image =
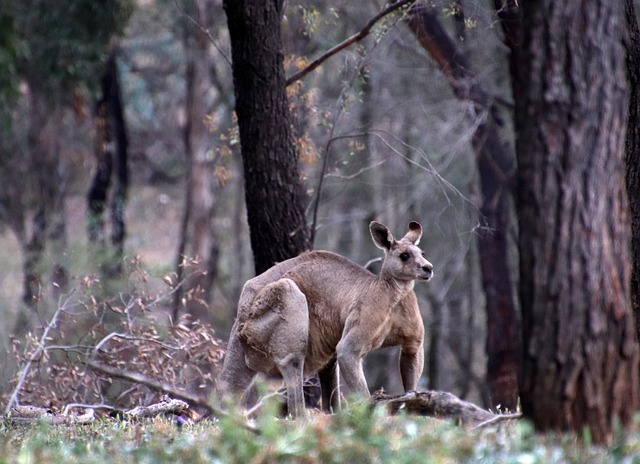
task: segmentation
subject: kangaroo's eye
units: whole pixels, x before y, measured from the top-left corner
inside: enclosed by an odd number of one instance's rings
[[[404,262],[408,261],[410,257],[409,253],[404,252],[406,253],[401,253],[399,256],[402,261]]]

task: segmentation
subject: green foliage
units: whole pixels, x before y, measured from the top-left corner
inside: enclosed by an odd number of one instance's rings
[[[17,74],[33,85],[41,86],[45,90],[71,89],[83,84],[96,85],[99,77],[102,73],[102,66],[107,47],[112,37],[122,33],[133,10],[134,1],[130,0],[2,0],[8,5],[5,14],[13,23],[19,42],[19,47],[8,47],[9,51],[18,49],[17,60]],[[0,49],[7,50],[0,41]]]
[[[180,428],[169,417],[131,423],[105,419],[83,426],[52,426],[44,424],[25,426],[0,425],[0,463],[92,463],[113,462],[266,463],[417,463],[585,463],[636,462],[640,457],[640,436],[638,428],[623,433],[626,438],[616,438],[609,448],[588,447],[573,437],[565,435],[549,436],[535,434],[531,426],[524,422],[478,432],[461,429],[445,422],[412,416],[387,417],[381,410],[373,410],[365,403],[357,404],[334,416],[314,414],[306,421],[289,421],[276,417],[276,402],[267,402],[258,419],[255,431],[248,429],[243,415],[236,411],[221,420],[187,424]]]
[[[17,62],[18,40],[13,17],[8,12],[7,5],[10,0],[0,0],[0,105],[4,105],[12,98],[16,96],[18,92],[17,77]]]

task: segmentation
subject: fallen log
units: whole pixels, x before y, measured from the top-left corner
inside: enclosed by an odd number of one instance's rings
[[[383,393],[375,393],[372,397],[373,402],[378,406],[386,407],[389,414],[394,415],[404,410],[409,414],[432,417],[439,419],[452,419],[456,424],[466,427],[477,428],[496,423],[520,418],[521,414],[496,414],[481,408],[474,404],[463,400],[450,393],[441,391],[424,391],[420,392],[411,392],[401,395],[387,395]]]
[[[28,406],[16,405],[10,409],[8,413],[4,415],[4,421],[10,423],[22,424],[27,423],[42,422],[54,425],[84,424],[92,422],[95,418],[94,409],[88,409],[78,414],[72,414],[66,415],[57,413],[50,409],[41,407],[26,405]]]
[[[4,422],[15,423],[26,423],[43,422],[55,425],[86,424],[92,422],[95,418],[95,411],[98,407],[83,406],[81,413],[69,413],[67,407],[63,413],[55,412],[51,409],[33,406],[28,406],[14,405],[4,417]],[[189,406],[185,401],[164,396],[160,402],[146,406],[137,406],[133,409],[121,411],[111,409],[112,413],[123,419],[133,419],[154,417],[166,414],[180,415],[188,412]]]

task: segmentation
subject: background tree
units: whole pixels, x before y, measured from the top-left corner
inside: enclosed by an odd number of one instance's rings
[[[217,157],[214,149],[215,143],[206,121],[207,116],[212,113],[220,94],[214,85],[210,70],[212,66],[211,43],[206,32],[214,25],[215,7],[214,2],[207,0],[196,0],[183,4],[185,17],[182,24],[187,61],[185,68],[186,100],[186,123],[184,129],[184,136],[187,159],[187,174],[185,203],[181,225],[176,272],[179,281],[186,277],[184,284],[175,294],[174,305],[174,320],[177,320],[179,305],[183,295],[187,295],[185,310],[195,319],[210,322],[209,304],[212,297],[212,286],[217,274],[219,247],[217,233],[214,226],[216,196],[220,183],[215,172]],[[188,266],[189,259],[195,260]],[[189,275],[184,274],[188,267]]]
[[[308,248],[309,233],[304,213],[305,199],[301,186],[296,147],[293,141],[287,96],[280,29],[282,17],[282,1],[268,3],[252,0],[244,2],[224,1],[228,22],[232,52],[234,88],[244,170],[245,196],[256,274],[261,273],[276,263],[295,256]]]
[[[467,112],[475,130],[471,140],[478,168],[481,194],[480,221],[484,226],[480,229],[477,244],[485,296],[487,319],[487,352],[488,366],[487,373],[492,399],[492,405],[515,411],[518,407],[518,389],[517,374],[519,370],[518,355],[519,342],[516,311],[510,272],[510,258],[509,235],[512,227],[511,190],[515,156],[509,144],[503,140],[500,131],[504,118],[494,96],[487,94],[461,47],[466,37],[465,17],[461,2],[455,2],[452,14],[455,21],[458,45],[451,39],[437,17],[438,9],[423,3],[416,3],[410,7],[408,25],[422,46],[438,64],[457,98],[470,103]]]
[[[94,251],[105,256],[105,275],[113,277],[121,274],[126,232],[125,221],[125,206],[127,194],[129,174],[128,165],[128,139],[117,60],[117,48],[112,46],[101,81],[101,94],[96,104],[95,113],[95,140],[96,165],[92,183],[87,194],[87,233],[89,241],[97,245]],[[108,251],[106,244],[106,234],[104,213],[109,205],[111,213],[111,241],[112,251]],[[113,184],[112,194],[108,195]]]
[[[74,107],[74,101],[82,100],[83,92],[95,87],[102,72],[104,51],[112,36],[122,32],[132,8],[131,2],[127,0],[105,4],[86,1],[50,3],[46,1],[22,2],[6,0],[2,15],[9,15],[15,31],[15,56],[14,78],[24,85],[22,98],[3,106],[4,119],[12,119],[11,132],[7,132],[0,149],[6,166],[13,168],[3,173],[14,185],[18,176],[27,174],[28,181],[13,186],[6,198],[5,216],[19,242],[23,256],[23,301],[30,310],[36,310],[47,286],[41,277],[45,268],[44,253],[48,251],[52,260],[50,283],[56,296],[57,289],[64,288],[67,277],[65,252],[67,248],[64,208],[67,191],[71,177],[70,165],[64,157],[65,148],[60,137],[60,129],[65,117],[65,109]],[[21,330],[29,329],[30,314],[22,312],[17,325]]]
[[[629,300],[629,227],[623,163],[627,99],[623,42],[624,28],[623,6],[621,2],[598,1],[585,8],[581,1],[523,3],[524,41],[512,76],[516,107],[520,280],[524,352],[521,400],[523,413],[541,429],[581,431],[588,426],[595,441],[602,442],[610,437],[615,417],[628,425],[638,404],[638,352]]]

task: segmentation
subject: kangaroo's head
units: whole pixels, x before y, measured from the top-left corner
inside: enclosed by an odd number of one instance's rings
[[[419,222],[411,221],[408,226],[408,231],[405,236],[398,240],[395,239],[388,227],[373,220],[370,225],[370,232],[376,246],[384,250],[384,259],[382,264],[381,275],[385,274],[399,281],[411,281],[418,280],[427,281],[433,276],[433,266],[424,256],[424,252],[417,246],[421,238],[423,229]]]

